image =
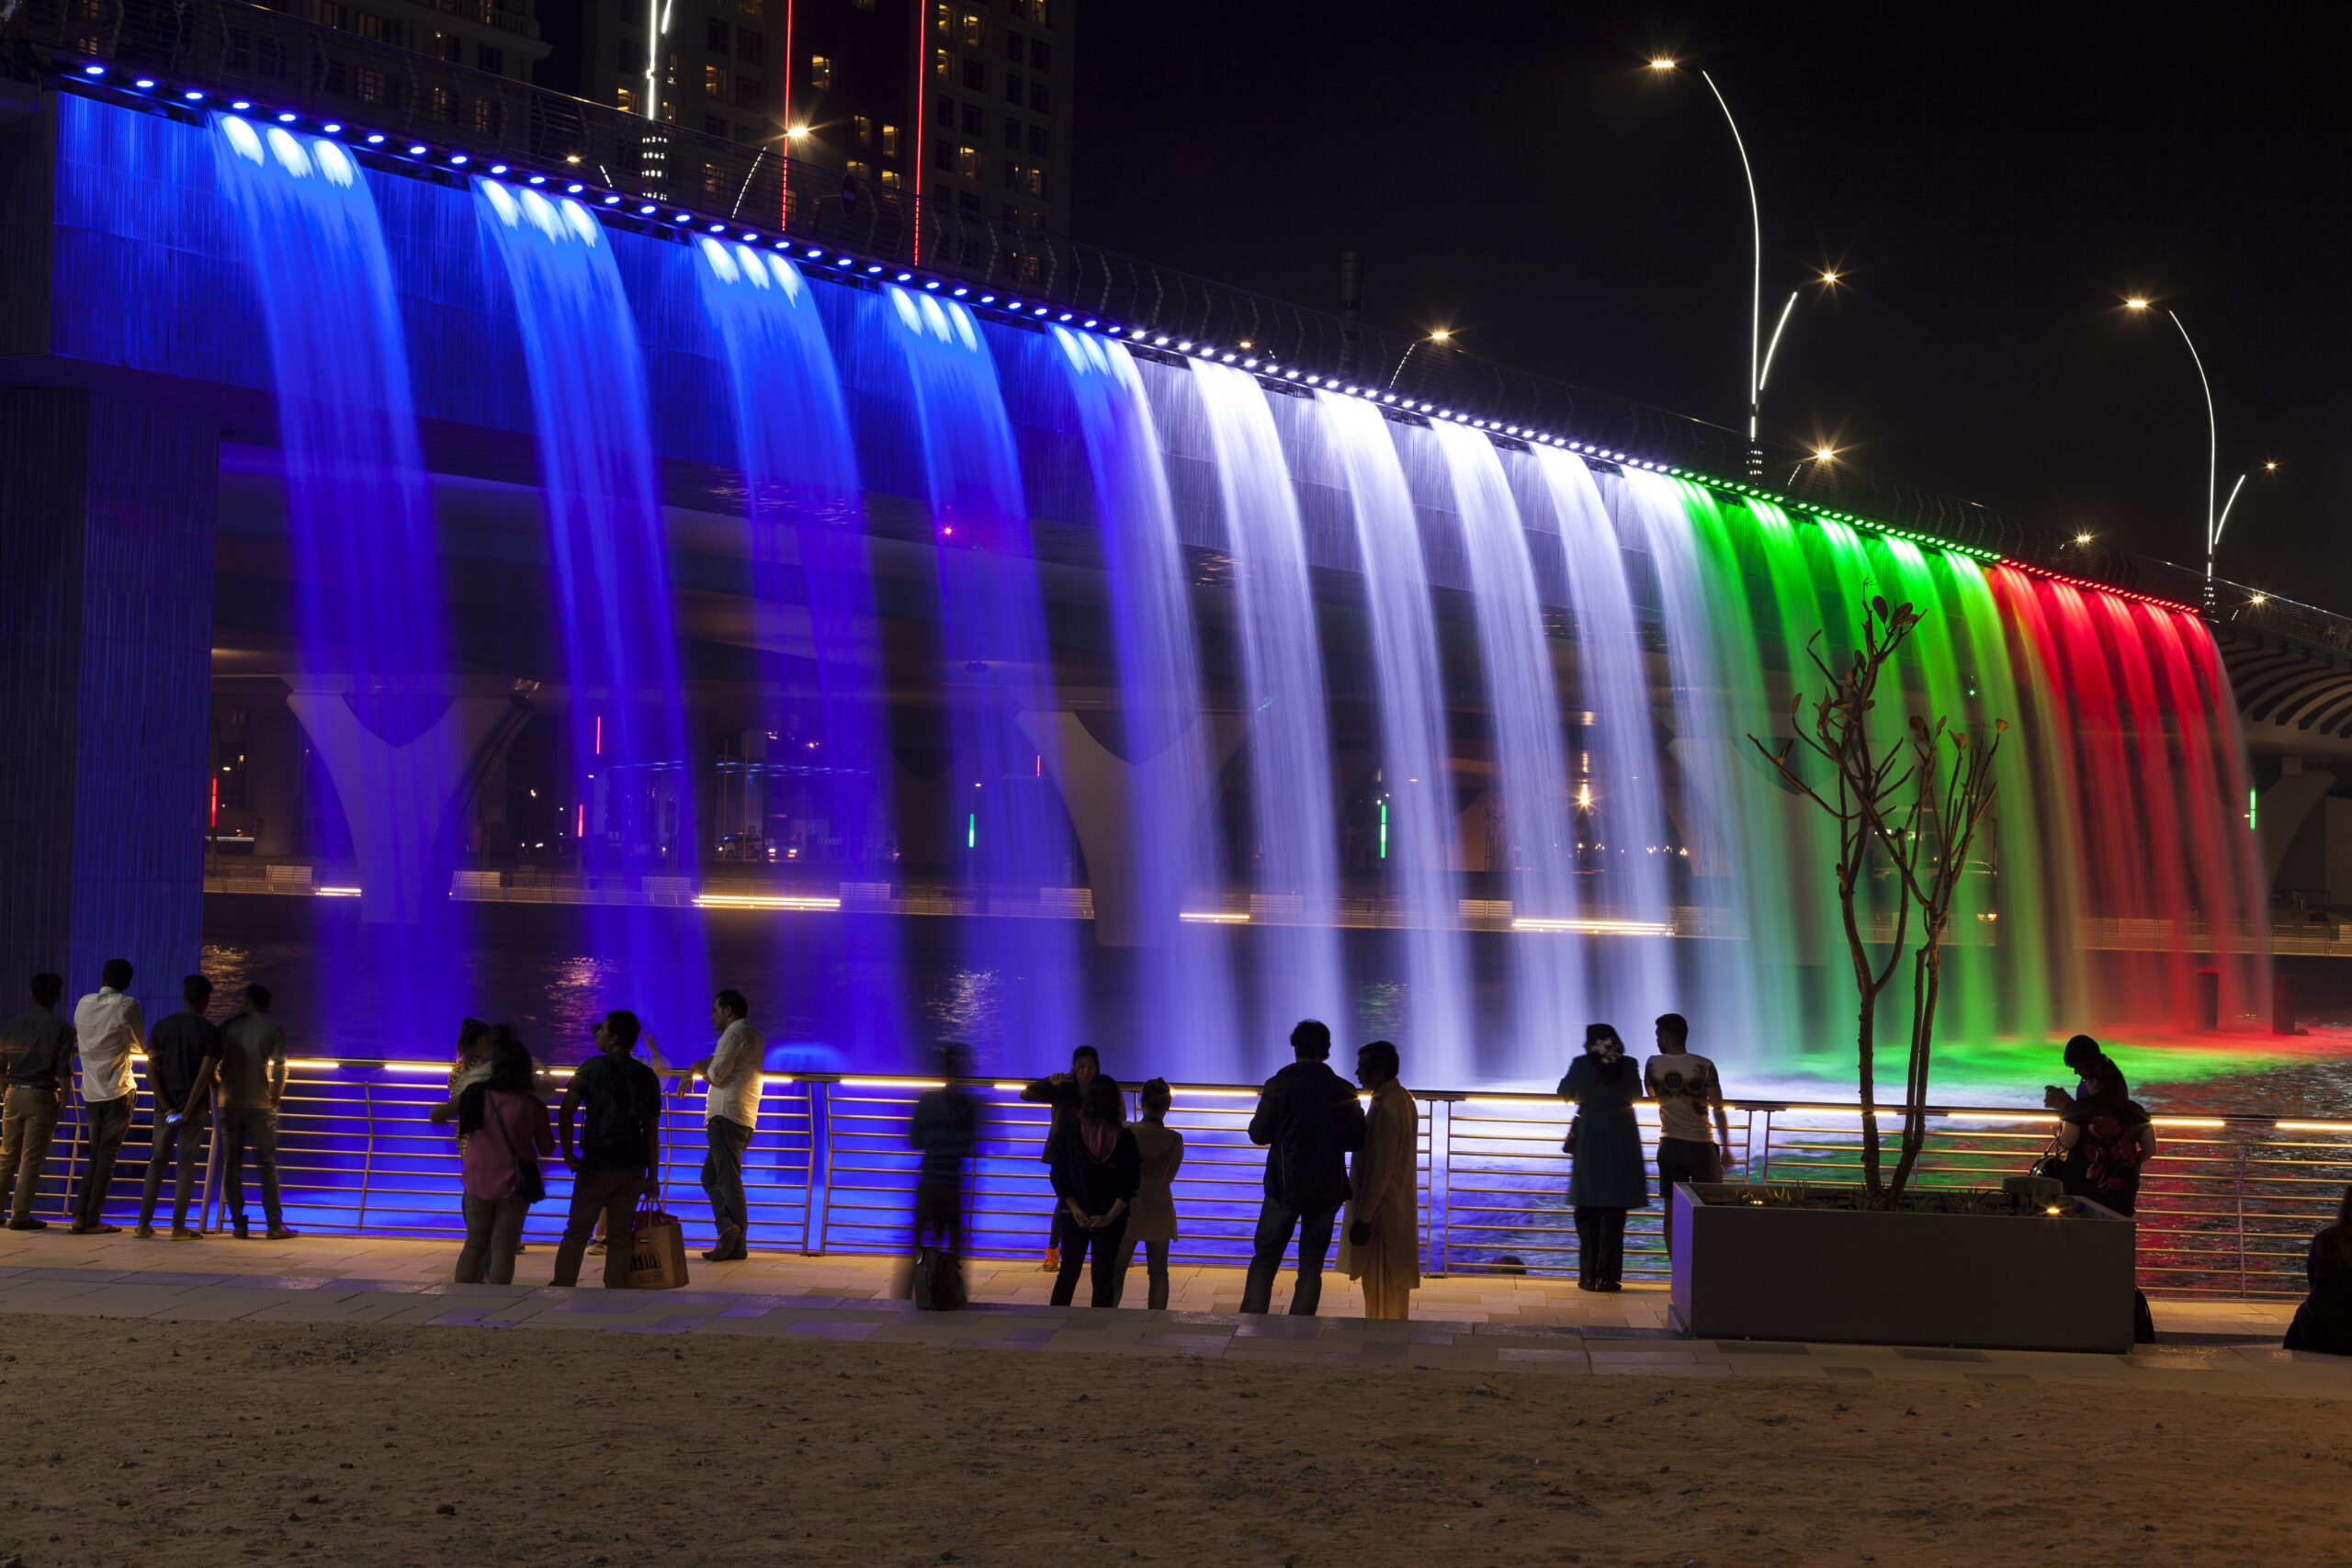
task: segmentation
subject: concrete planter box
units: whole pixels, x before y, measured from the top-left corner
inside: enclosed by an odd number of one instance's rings
[[[1756,1206],[1742,1185],[1679,1183],[1672,1193],[1677,1241],[1671,1299],[1676,1325],[1697,1338],[1738,1337],[2126,1353],[2133,1343],[2135,1224],[2086,1199],[2064,1199],[2077,1213],[2064,1217],[1849,1212]]]

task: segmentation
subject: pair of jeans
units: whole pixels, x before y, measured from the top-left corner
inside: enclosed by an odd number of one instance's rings
[[[282,1200],[277,1152],[277,1112],[273,1108],[222,1105],[219,1109],[227,1211],[236,1227],[243,1228],[246,1222],[243,1179],[243,1157],[250,1146],[261,1189],[262,1203],[269,1230],[283,1229]]]
[[[1148,1272],[1148,1310],[1165,1310],[1170,1293],[1169,1259],[1170,1242],[1163,1240],[1127,1241],[1120,1267],[1118,1298],[1113,1304],[1122,1304],[1127,1272],[1132,1267],[1136,1250],[1139,1247],[1145,1254]]]
[[[175,1230],[187,1228],[187,1217],[197,1177],[205,1160],[209,1113],[207,1107],[174,1124],[165,1121],[168,1110],[158,1116],[142,1190],[139,1217],[141,1225],[152,1225],[163,1182],[176,1156],[177,1163],[174,1191],[173,1225]]]
[[[742,1156],[753,1134],[753,1130],[725,1117],[711,1117],[707,1123],[707,1152],[701,1171],[701,1184],[708,1199],[720,1242],[725,1243],[731,1231],[737,1242],[744,1239],[748,1231],[748,1205],[742,1180]]]
[[[487,1199],[465,1195],[461,1206],[467,1232],[453,1275],[458,1283],[485,1282],[503,1285],[513,1282],[515,1258],[530,1202],[520,1197]]]
[[[1623,1235],[1629,1211],[1622,1207],[1577,1206],[1573,1212],[1578,1241],[1579,1282],[1587,1285],[1622,1282],[1623,1257]]]
[[[1720,1150],[1714,1143],[1661,1136],[1657,1146],[1657,1161],[1661,1194],[1665,1201],[1663,1225],[1665,1245],[1670,1258],[1673,1247],[1674,1185],[1682,1181],[1711,1183],[1721,1181]]]
[[[648,1185],[648,1174],[643,1168],[576,1170],[565,1229],[557,1251],[551,1283],[559,1287],[577,1284],[585,1248],[600,1216],[605,1223],[607,1243],[604,1264],[604,1283],[606,1289],[628,1289],[632,1255],[633,1221],[636,1205]]]
[[[1306,1213],[1269,1198],[1263,1201],[1253,1241],[1253,1252],[1240,1307],[1241,1313],[1263,1314],[1269,1311],[1274,1281],[1295,1227],[1298,1235],[1298,1274],[1289,1311],[1292,1315],[1315,1315],[1319,1306],[1322,1275],[1331,1245],[1337,1209]]]
[[[125,1096],[85,1104],[85,1113],[88,1140],[87,1161],[74,1196],[71,1212],[74,1224],[95,1226],[103,1223],[105,1203],[119,1150],[130,1125],[134,1099]]]
[[[61,1110],[59,1094],[51,1088],[12,1085],[6,1089],[5,1112],[0,1114],[0,1202],[8,1203],[11,1221],[29,1220],[44,1165]]]
[[[1094,1229],[1079,1225],[1065,1208],[1057,1218],[1057,1237],[1059,1249],[1059,1269],[1050,1299],[1051,1305],[1071,1305],[1078,1279],[1091,1248],[1092,1254],[1091,1305],[1097,1307],[1114,1307],[1117,1303],[1120,1268],[1125,1254],[1124,1240],[1128,1217],[1123,1213],[1116,1220]]]

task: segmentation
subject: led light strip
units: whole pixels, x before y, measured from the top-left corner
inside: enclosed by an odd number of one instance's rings
[[[2194,615],[2197,610],[2175,602],[2065,576],[1986,549],[1881,523],[1806,501],[1525,426],[1456,412],[1388,389],[1279,364],[1241,345],[1230,347],[1155,333],[1148,346],[1291,381],[1306,388],[1365,399],[1377,404],[1685,480],[1731,497],[1767,500],[1790,511],[1990,564],[2006,563],[2052,580]],[[731,235],[740,243],[765,243],[801,260],[932,291],[1033,320],[1042,319],[1141,344],[1145,331],[1076,311],[975,290],[969,285],[752,229],[663,204],[648,202],[563,175],[515,173],[508,163],[481,164],[487,175],[515,177],[533,186],[558,185],[568,196],[591,197],[600,210],[671,229]],[[382,132],[348,131],[342,123],[286,110],[271,116],[281,126],[313,126],[318,132],[356,141],[381,155],[459,170],[472,169],[474,155],[423,142],[398,143]],[[217,97],[204,90],[141,74],[111,81],[109,67],[96,62],[74,66],[60,60],[59,69],[117,92],[175,96],[188,106],[211,106]],[[226,107],[241,114],[254,110],[251,99],[230,100]]]

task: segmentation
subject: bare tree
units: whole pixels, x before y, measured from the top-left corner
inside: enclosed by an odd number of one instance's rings
[[[1860,646],[1841,672],[1822,656],[1817,633],[1806,651],[1828,684],[1805,721],[1806,694],[1794,694],[1790,716],[1797,734],[1774,747],[1749,736],[1792,791],[1815,804],[1838,828],[1835,868],[1841,917],[1857,988],[1858,1078],[1862,1114],[1862,1169],[1871,1196],[1900,1196],[1914,1171],[1926,1136],[1925,1114],[1945,936],[1972,843],[1995,795],[1993,760],[2007,723],[1999,720],[1981,744],[1950,717],[1908,716],[1905,739],[1883,748],[1871,733],[1880,682],[1921,617],[1909,603],[1890,608],[1883,597],[1873,597],[1861,626]],[[1919,944],[1912,953],[1912,998],[1898,1157],[1892,1181],[1883,1179],[1875,1070],[1878,1005],[1897,974],[1916,915]],[[1887,940],[1875,939],[1876,912],[1866,906],[1867,885],[1882,866],[1892,874],[1894,904]],[[1817,786],[1792,764],[1798,746],[1828,765],[1831,782]]]

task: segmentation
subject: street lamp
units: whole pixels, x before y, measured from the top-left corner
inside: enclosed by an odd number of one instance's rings
[[[2165,312],[2178,331],[2197,369],[2208,409],[2209,423],[2209,472],[2206,538],[2205,605],[2210,610],[2213,602],[2214,561],[2221,524],[2226,514],[2217,517],[2215,507],[2218,474],[2218,426],[2211,387],[2199,355],[2177,313],[2166,308]],[[2130,297],[2124,301],[2129,310],[2143,313],[2153,309],[2151,300],[2143,297]]]
[[[1443,346],[1450,344],[1452,334],[1449,328],[1438,327],[1429,333],[1425,338],[1416,340],[1409,344],[1392,373],[1386,389],[1393,389],[1412,355],[1423,342]]]
[[[1730,129],[1739,155],[1750,200],[1753,241],[1748,423],[1748,468],[1751,479],[1761,477],[1762,456],[1758,438],[1764,360],[1761,355],[1761,243],[1760,209],[1752,170],[1739,130],[1726,101],[1709,73],[1702,70],[1699,73],[1717,101]],[[1678,62],[1666,56],[1651,59],[1648,68],[1661,74],[1677,70]]]

